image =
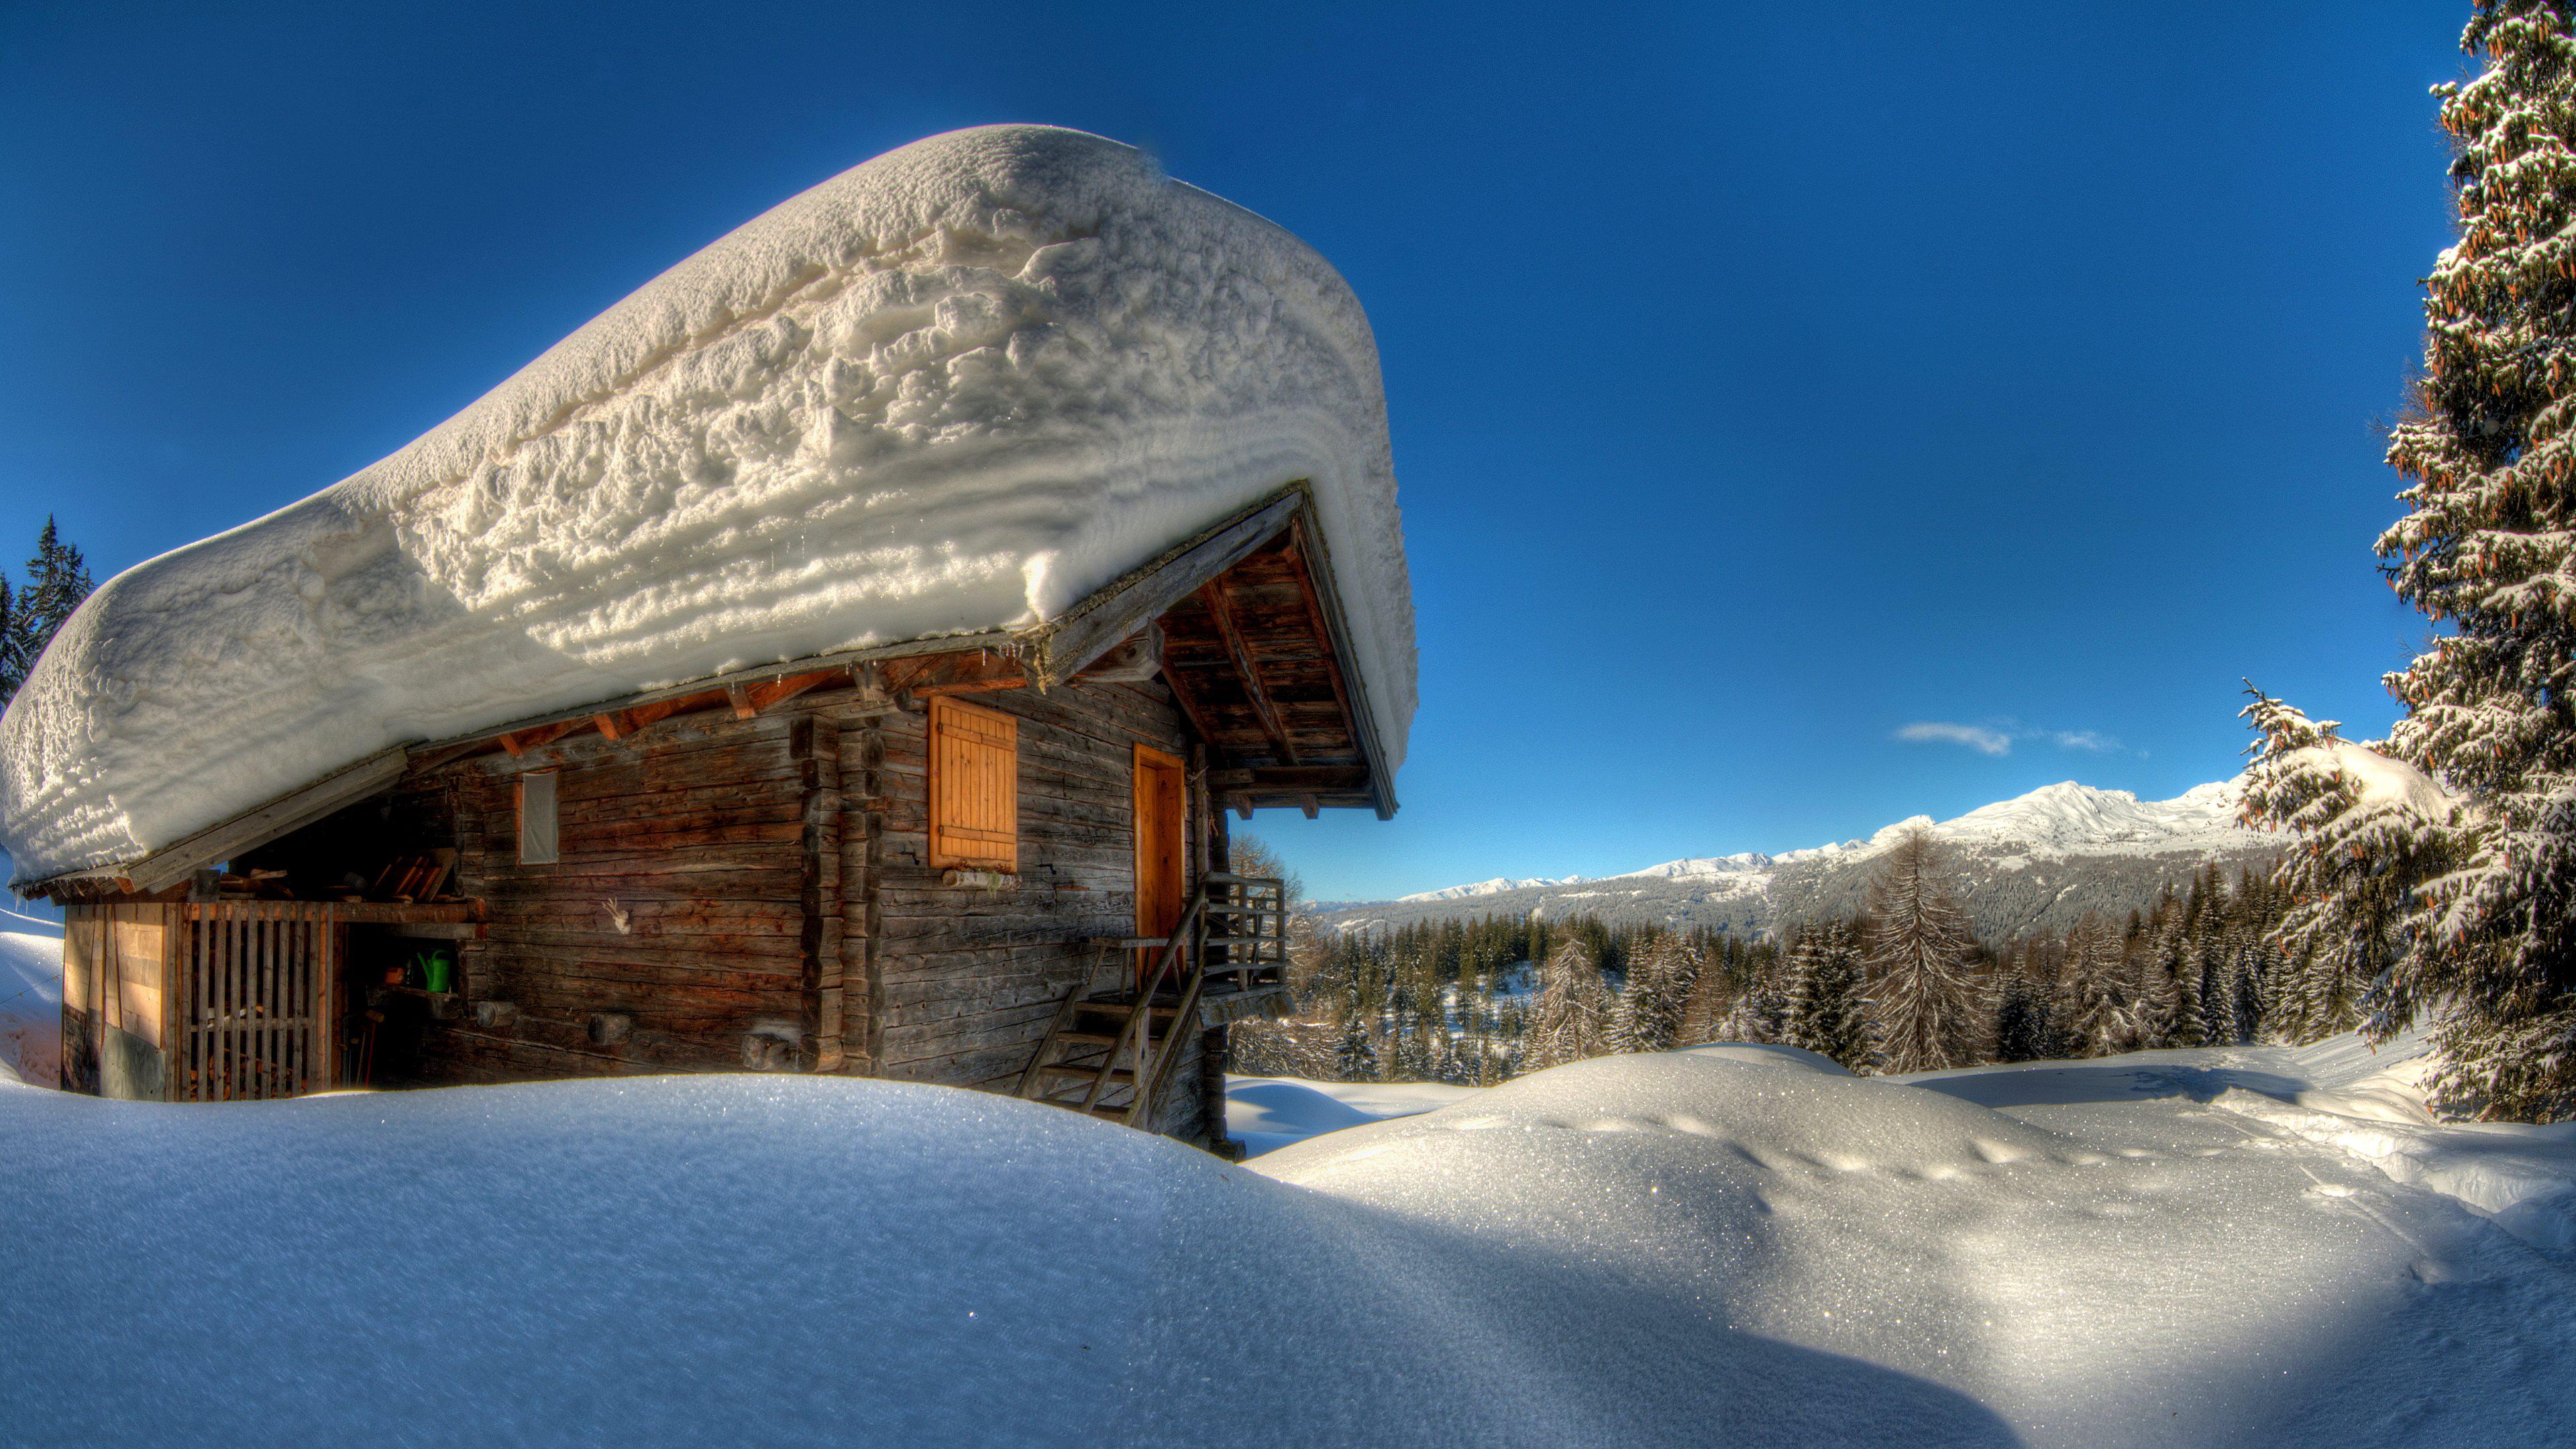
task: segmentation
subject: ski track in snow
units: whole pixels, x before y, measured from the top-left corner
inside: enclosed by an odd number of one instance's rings
[[[1871,1081],[1780,1048],[1720,1047],[1582,1062],[1489,1090],[1272,1083],[1276,1119],[1396,1116],[1310,1137],[1244,1166],[1026,1102],[898,1082],[739,1076],[572,1082],[203,1107],[115,1103],[0,1085],[0,1323],[9,1443],[75,1424],[98,1443],[173,1444],[278,1436],[398,1443],[768,1443],[1639,1445],[1722,1442],[2330,1446],[2552,1441],[2576,1406],[2576,1261],[2564,1250],[2576,1141],[2566,1129],[2441,1126],[2422,1114],[2407,1047],[2374,1059],[2348,1038],[2316,1048],[2172,1052]]]

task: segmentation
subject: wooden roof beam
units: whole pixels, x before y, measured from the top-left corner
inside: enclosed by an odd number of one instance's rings
[[[1247,700],[1282,764],[1295,765],[1301,762],[1244,639],[1220,577],[1201,587],[1200,595],[1212,617],[1220,639],[1242,683]]]
[[[1313,569],[1309,566],[1305,538],[1305,523],[1302,516],[1292,523],[1285,549],[1293,565],[1290,571],[1297,581],[1309,624],[1320,647],[1320,655],[1333,695],[1355,743],[1359,742],[1365,723],[1358,714],[1341,669],[1333,635],[1322,601],[1317,595]]]

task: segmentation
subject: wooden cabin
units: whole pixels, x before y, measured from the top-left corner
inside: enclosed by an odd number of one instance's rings
[[[119,1097],[195,1102],[277,1097],[338,1088],[488,1083],[614,1074],[752,1070],[857,1075],[1017,1093],[1220,1147],[1227,1025],[1280,1005],[1285,924],[1278,883],[1230,872],[1228,813],[1397,806],[1309,488],[1293,482],[1033,627],[797,659],[390,750],[141,858],[40,883],[65,909],[64,1086]]]

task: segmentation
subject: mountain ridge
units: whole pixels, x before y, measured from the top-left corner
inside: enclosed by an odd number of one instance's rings
[[[1317,914],[1343,930],[1485,914],[1595,914],[1619,923],[1699,926],[1755,935],[1814,916],[1854,914],[1865,899],[1870,863],[1913,830],[1927,830],[1946,851],[1958,896],[1979,935],[1992,938],[2066,926],[2087,913],[2118,915],[2148,906],[2163,889],[2182,886],[2203,863],[2249,864],[2278,853],[2279,837],[2241,824],[2242,776],[2199,786],[2169,800],[2143,801],[2134,793],[2060,781],[1940,822],[1921,814],[1891,823],[1866,837],[1776,853],[1750,852],[1677,859],[1614,875],[1490,879],[1382,901],[1330,903]]]

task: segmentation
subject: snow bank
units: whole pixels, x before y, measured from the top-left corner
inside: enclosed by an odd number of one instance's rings
[[[1374,343],[1357,300],[1322,258],[1264,219],[1158,174],[1138,151],[1075,131],[1008,125],[940,135],[877,158],[780,205],[657,278],[411,446],[301,503],[118,575],[68,621],[0,723],[0,829],[25,881],[138,856],[399,742],[448,736],[767,660],[1043,622],[1134,565],[1294,479],[1310,480],[1389,768],[1400,762],[1415,696],[1413,620]]]
[[[2230,1092],[2302,1112],[2406,1091],[2353,1050],[2176,1052],[1896,1081],[1856,1078],[1789,1051],[1723,1047],[1584,1062],[1280,1149],[1246,1168],[1038,1105],[933,1087],[818,1078],[675,1078],[337,1097],[197,1109],[0,1089],[0,1341],[14,1353],[5,1433],[149,1444],[292,1436],[326,1442],[1612,1445],[1708,1443],[2352,1446],[2556,1442],[2576,1402],[2576,1265],[2345,1148],[2245,1111]],[[2538,1129],[2496,1135],[2576,1181],[2576,1143]]]
[[[1229,1076],[1226,1081],[1228,1133],[1255,1156],[1328,1132],[1366,1123],[1430,1111],[1473,1095],[1476,1089],[1435,1083],[1351,1083],[1310,1081],[1303,1079]]]
[[[1609,1372],[1633,1404],[1597,1442],[1652,1443],[1680,1394],[1641,1359],[1708,1334],[1727,1345],[1717,1365],[1669,1366],[1701,1378],[1703,1426],[1670,1441],[1808,1442],[1850,1421],[1849,1384],[1819,1377],[1811,1401],[1776,1417],[1751,1384],[1744,1344],[1799,1348],[1820,1364],[1867,1364],[1889,1375],[1861,1392],[1937,1385],[1998,1418],[1932,1420],[1891,1442],[1959,1442],[2009,1434],[2028,1444],[2309,1445],[2506,1442],[2559,1435],[2576,1399],[2576,1271],[2449,1197],[2391,1181],[2366,1160],[2191,1095],[2253,1081],[2294,1095],[2322,1084],[2295,1053],[2180,1053],[1947,1076],[1920,1086],[1818,1070],[1785,1054],[1717,1048],[1600,1060],[1542,1073],[1441,1110],[1319,1137],[1261,1158],[1256,1169],[1465,1241],[1509,1246],[1513,1274],[1545,1266],[1599,1295],[1548,1302],[1538,1282],[1486,1283],[1479,1291],[1523,1302],[1534,1335],[1556,1345],[1616,1334]],[[2576,1180],[2576,1151],[2551,1128],[2515,1134],[2565,1185]],[[1602,1311],[1621,1289],[1635,1292],[1613,1325]]]
[[[58,928],[48,935],[42,922],[11,922],[25,929],[0,929],[0,1068],[14,1068],[26,1080],[52,1086],[58,1079],[60,1060],[60,1028],[62,939]]]

